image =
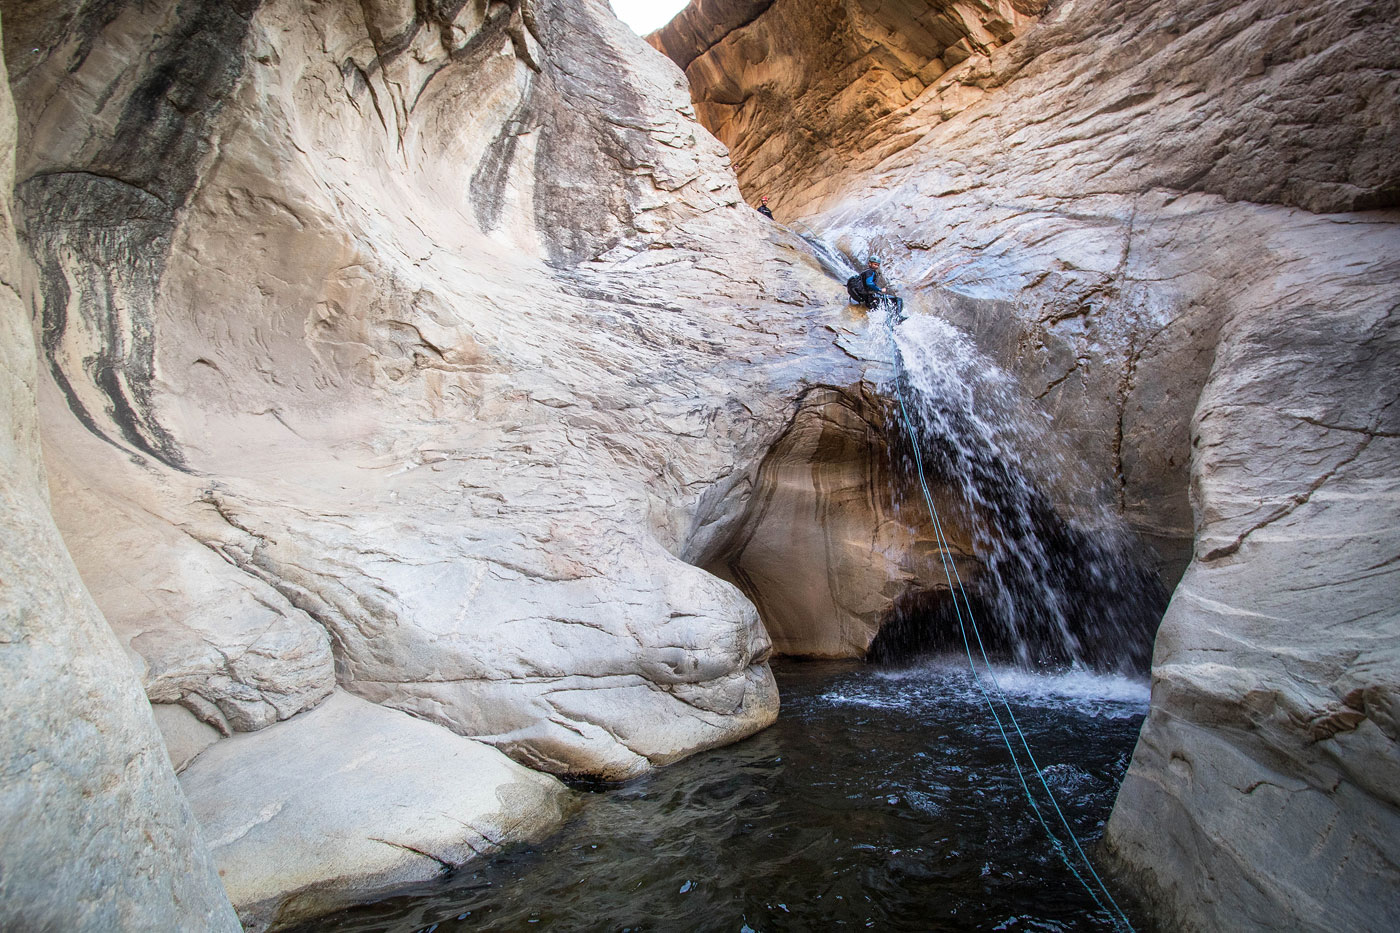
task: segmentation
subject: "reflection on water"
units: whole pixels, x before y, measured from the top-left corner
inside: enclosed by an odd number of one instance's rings
[[[747,741],[703,754],[620,787],[585,793],[584,807],[565,827],[541,845],[509,849],[438,884],[308,926],[305,933],[399,933],[495,930],[616,931],[978,930],[1043,931],[1112,929],[1111,924],[1055,856],[1029,809],[983,702],[964,668],[938,662],[892,672],[854,663],[775,664],[784,704],[778,724]],[[1045,677],[1005,669],[997,674],[1067,816],[1086,844],[1098,839],[1146,711],[1147,684],[1130,678],[1077,672]]]

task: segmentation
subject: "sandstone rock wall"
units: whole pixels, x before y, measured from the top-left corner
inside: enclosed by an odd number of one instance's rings
[[[0,88],[0,369],[0,661],[5,726],[0,735],[0,927],[9,930],[65,929],[87,931],[151,928],[232,931],[240,929],[222,889],[200,832],[170,769],[151,712],[127,660],[80,580],[50,515],[36,414],[37,354],[21,292],[20,259],[10,215],[9,185],[14,173],[15,114],[8,88]]]
[[[1044,0],[1005,0],[885,2],[878,0],[761,0],[710,0],[694,3],[648,40],[684,68],[691,83],[698,117],[729,148],[746,192],[754,202],[764,193],[780,216],[806,214],[814,191],[824,190],[846,176],[852,160],[873,166],[875,152],[886,155],[913,141],[896,128],[906,107],[923,96],[945,73],[975,56],[981,59],[1022,32],[1045,6]]]
[[[24,132],[17,189],[29,257],[28,282],[44,348],[43,402],[56,512],[87,583],[138,665],[181,769],[218,736],[263,729],[313,708],[337,686],[495,744],[520,760],[553,772],[626,776],[760,727],[776,713],[767,633],[740,592],[692,565],[719,563],[749,508],[760,462],[811,385],[858,386],[872,361],[838,348],[831,324],[839,294],[798,240],[745,209],[717,143],[697,125],[680,76],[613,19],[604,4],[237,4],[213,10],[172,2],[12,11],[15,85]],[[928,575],[898,551],[916,540],[906,529],[858,605],[863,633],[842,643],[842,653],[861,652],[900,588]],[[813,550],[810,572],[854,586],[853,564]],[[845,625],[849,612],[834,591],[805,626]]]
[[[839,60],[858,19],[857,4],[833,13],[843,25],[836,32],[808,27],[800,4],[775,4],[746,24],[699,42],[684,26],[709,8],[696,8],[651,38],[686,66],[699,103],[732,82],[742,89],[745,117],[700,113],[720,137],[735,146],[735,163],[745,192],[770,194],[781,218],[801,218],[857,250],[881,242],[898,250],[894,270],[907,287],[940,290],[953,315],[997,359],[1012,369],[1102,471],[1097,476],[1138,532],[1157,547],[1169,582],[1184,570],[1193,531],[1187,488],[1189,422],[1209,369],[1219,325],[1217,281],[1237,274],[1252,246],[1225,230],[1235,216],[1208,199],[1171,204],[1185,193],[1297,205],[1316,211],[1382,208],[1396,203],[1396,128],[1393,120],[1395,51],[1387,20],[1376,3],[1176,6],[1143,0],[1106,9],[1101,4],[1065,3],[1020,42],[983,48],[906,101],[903,91],[846,111],[830,111],[829,97],[858,79],[833,65],[823,84],[791,77]],[[811,178],[794,156],[811,137],[833,140],[833,159]],[[1187,215],[1216,227],[1217,236],[1180,226]],[[847,131],[851,114],[867,116],[862,133]],[[1174,265],[1169,282],[1151,268],[1159,262]],[[764,89],[789,79],[793,87],[773,96]],[[1299,217],[1299,244],[1316,233]],[[751,63],[750,48],[764,48],[762,69]],[[918,32],[907,10],[900,22]]]
[[[1116,856],[1158,891],[1166,913],[1187,928],[1275,928],[1281,919],[1299,930],[1387,930],[1400,915],[1400,854],[1395,789],[1400,772],[1400,684],[1399,619],[1400,501],[1396,363],[1400,361],[1400,327],[1395,296],[1400,240],[1394,220],[1332,218],[1355,228],[1354,236],[1310,238],[1301,275],[1285,272],[1228,321],[1193,423],[1193,494],[1198,520],[1195,556],[1162,624],[1154,660],[1153,707],[1109,826],[1108,841]],[[1280,235],[1259,230],[1260,243],[1277,249]],[[1173,844],[1161,845],[1165,826]]]
[[[771,37],[802,26],[797,4],[777,1],[746,24],[733,21],[696,41],[664,32],[653,39],[687,65],[696,98],[734,104],[701,111],[719,135],[744,133],[735,155],[745,193],[776,195],[779,216],[796,216],[850,248],[893,250],[887,270],[925,309],[952,318],[1011,370],[1097,470],[1083,480],[1104,489],[1141,537],[1156,546],[1167,582],[1179,584],[1157,640],[1153,707],[1107,837],[1170,922],[1187,929],[1388,929],[1399,914],[1393,801],[1385,783],[1399,758],[1388,712],[1396,696],[1397,501],[1389,424],[1398,399],[1395,303],[1400,270],[1396,102],[1400,58],[1391,5],[1363,0],[1178,4],[1161,0],[1057,3],[1006,45],[972,55],[911,99],[892,89],[858,138],[835,110],[829,136],[852,140],[826,178],[807,177],[802,158],[780,187],[773,172],[815,132],[802,100],[757,104],[799,69],[768,48],[802,48],[817,61],[842,62],[845,29],[815,29],[778,43]]]
[[[249,928],[274,927],[441,871],[495,845],[547,830],[567,808],[565,788],[449,731],[481,739],[543,770],[621,778],[758,729],[777,713],[767,637],[753,608],[735,588],[687,563],[745,510],[749,474],[809,381],[859,382],[864,369],[817,328],[831,289],[810,257],[743,208],[716,143],[693,122],[679,74],[613,19],[605,4],[171,3],[5,8],[22,139],[16,188],[24,245],[18,277],[40,333],[40,403],[54,511],[83,577],[138,670],[229,891]],[[120,899],[95,907],[94,928],[231,926],[227,902],[197,899],[210,864],[202,853],[180,876],[140,849],[153,881],[146,915]],[[118,737],[143,754],[126,795],[151,817],[149,840],[179,857],[193,826],[179,801],[145,713]],[[71,841],[45,842],[6,868],[5,884],[39,886]],[[388,748],[438,795],[364,767]],[[97,888],[130,864],[54,866],[54,874],[93,872]],[[331,692],[337,686],[433,724]],[[208,923],[165,918],[165,912],[207,912]],[[110,780],[99,763],[82,780]]]
[[[471,856],[435,822],[381,825],[292,786],[281,799],[227,778],[274,756],[288,776],[335,767],[358,800],[366,740],[402,741],[403,761],[457,761],[441,784],[487,770],[492,788],[530,785],[529,802],[499,810],[470,795],[446,803],[466,825],[530,836],[563,812],[560,785],[521,775],[475,737],[540,770],[623,778],[761,728],[777,712],[768,634],[741,591],[699,568],[758,559],[765,501],[806,515],[870,465],[862,427],[843,423],[838,445],[791,433],[763,467],[811,389],[857,393],[879,363],[854,352],[836,289],[799,241],[745,207],[717,142],[697,126],[681,75],[617,23],[602,2],[164,3],[2,4],[20,135],[15,192],[23,250],[13,277],[39,324],[39,376],[17,356],[17,522],[35,520],[35,558],[16,559],[16,579],[36,582],[65,559],[44,520],[25,393],[38,393],[54,513],[87,585],[137,666],[200,820],[221,826],[214,852],[250,925],[306,914]],[[1262,925],[1266,913],[1308,926],[1343,896],[1339,862],[1364,865],[1359,925],[1385,918],[1396,860],[1384,783],[1395,749],[1393,457],[1395,237],[1394,34],[1377,3],[1064,2],[1033,24],[1038,4],[827,4],[808,14],[782,1],[713,6],[722,28],[688,17],[691,81],[751,190],[790,164],[778,203],[855,249],[898,246],[893,271],[1009,367],[1099,471],[1083,485],[1107,491],[1175,578],[1191,563],[1161,634],[1155,705],[1109,838],[1170,914],[1186,927]],[[916,580],[909,557],[851,564],[853,550],[803,560],[810,580],[846,565],[813,638],[859,647],[880,604]],[[848,496],[839,522],[783,518],[810,545],[842,527],[918,550],[918,529],[890,528]],[[333,835],[360,858],[319,863],[293,878],[264,856],[309,833]],[[151,838],[184,838],[168,771],[145,755],[132,794],[163,785]],[[1280,869],[1276,837],[1254,831],[1270,816],[1334,845]],[[153,899],[231,922],[215,901],[179,891]],[[289,811],[243,844],[232,828],[270,808]],[[1164,854],[1156,814],[1176,812],[1180,835]],[[45,872],[32,847],[4,884]],[[90,644],[105,630],[71,591]],[[758,75],[780,92],[733,100]],[[367,699],[374,729],[345,727]],[[825,48],[838,78],[804,64]],[[836,592],[871,571],[884,575],[858,593]],[[132,748],[154,748],[140,715]],[[1279,587],[1278,558],[1302,568]]]

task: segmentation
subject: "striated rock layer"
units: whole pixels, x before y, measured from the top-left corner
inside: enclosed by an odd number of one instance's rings
[[[1177,587],[1157,641],[1152,709],[1106,836],[1109,846],[1173,925],[1188,929],[1391,929],[1400,913],[1394,776],[1400,761],[1393,711],[1400,696],[1400,492],[1395,479],[1400,266],[1399,49],[1391,5],[1363,0],[1175,3],[1170,0],[1078,0],[1051,5],[1036,25],[1017,24],[1005,44],[987,43],[919,87],[885,80],[908,73],[886,65],[882,48],[908,41],[870,34],[865,4],[829,5],[835,29],[796,1],[699,6],[651,39],[686,68],[701,117],[732,145],[745,193],[771,195],[778,217],[799,217],[850,248],[893,250],[888,272],[914,292],[913,303],[956,321],[1011,370],[1097,470],[1083,480],[1106,489],[1130,524],[1157,549],[1164,578]],[[879,5],[897,35],[914,34],[935,4]],[[885,88],[859,132],[849,125],[862,107],[874,86]],[[830,159],[812,156],[813,140],[842,140]]]
[[[564,68],[621,61],[629,35],[597,6],[456,8],[420,15],[412,5],[266,3],[195,13],[179,5],[130,5],[100,19],[75,18],[60,36],[19,34],[14,42],[47,53],[11,77],[28,104],[18,189],[50,371],[48,443],[60,521],[102,607],[142,664],[152,700],[183,705],[222,733],[261,728],[314,706],[336,685],[492,741],[543,767],[623,775],[763,725],[776,704],[761,626],[738,592],[678,559],[690,534],[685,506],[734,467],[734,452],[694,444],[709,431],[753,444],[731,421],[734,392],[706,370],[738,344],[774,342],[740,315],[710,323],[673,293],[759,305],[756,284],[696,268],[712,238],[761,235],[692,128],[669,65],[602,93],[597,76]],[[105,88],[92,121],[108,132],[74,136],[72,119],[93,85]],[[799,308],[811,301],[812,277],[801,269],[770,287]],[[627,736],[611,710],[646,711],[647,729]],[[676,266],[664,288],[647,282],[651,265]],[[800,327],[785,329],[793,351],[806,348]]]

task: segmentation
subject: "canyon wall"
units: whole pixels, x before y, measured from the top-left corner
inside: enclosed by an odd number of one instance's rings
[[[0,669],[6,725],[0,739],[0,927],[9,930],[72,929],[97,931],[146,928],[230,931],[241,929],[221,887],[199,829],[170,767],[149,706],[121,648],[80,580],[51,517],[40,448],[36,407],[37,355],[20,289],[20,254],[11,221],[9,189],[14,170],[15,114],[8,88],[0,87],[0,366],[0,574]]]
[[[17,342],[27,508],[47,522],[35,447],[41,434],[53,515],[87,589],[18,558],[15,571],[41,592],[63,579],[99,647],[68,646],[73,675],[92,691],[86,656],[136,670],[170,754],[167,768],[133,682],[122,696],[135,718],[123,735],[143,756],[129,792],[151,794],[155,844],[190,857],[188,877],[114,853],[100,877],[143,873],[179,889],[163,900],[207,909],[210,930],[233,922],[223,901],[194,899],[209,866],[170,773],[176,770],[227,890],[248,930],[274,929],[448,870],[486,850],[548,831],[569,810],[570,793],[551,774],[623,779],[763,728],[778,713],[769,635],[743,592],[700,567],[725,565],[770,453],[812,391],[861,391],[885,364],[839,345],[864,327],[803,243],[745,207],[721,146],[696,123],[681,73],[614,19],[604,0],[585,2],[158,2],[3,4],[8,71],[17,109],[15,289],[32,314],[36,345]],[[842,654],[860,654],[901,586],[935,587],[923,554],[889,553]],[[50,840],[54,858],[86,843],[78,828]],[[851,573],[865,567],[824,551],[809,556]],[[40,885],[32,860],[4,877]],[[33,700],[55,710],[59,674]],[[49,527],[45,553],[68,560]],[[789,632],[799,653],[820,636]],[[83,780],[107,781],[98,763]]]
[[[1011,371],[1091,465],[1081,482],[1104,490],[1141,539],[1155,547],[1163,580],[1176,587],[1155,647],[1152,709],[1107,832],[1108,847],[1172,926],[1187,929],[1389,929],[1400,911],[1394,778],[1400,765],[1394,709],[1400,697],[1400,489],[1396,483],[1400,349],[1400,159],[1400,53],[1391,4],[1366,0],[1174,3],[1169,0],[1067,0],[1038,9],[979,4],[774,3],[700,3],[650,39],[686,69],[700,116],[731,147],[746,196],[768,195],[779,219],[799,219],[852,251],[879,249],[913,308],[952,319]],[[957,31],[925,40],[928,19],[955,20],[977,42],[948,59]]]
[[[869,387],[889,372],[804,242],[747,209],[722,146],[694,121],[698,111],[733,150],[740,183],[857,251],[888,248],[915,310],[954,319],[1017,378],[1085,457],[1084,489],[1115,502],[1179,586],[1158,645],[1153,711],[1108,835],[1111,845],[1183,927],[1256,925],[1269,909],[1308,927],[1352,885],[1369,893],[1345,918],[1371,924],[1397,886],[1388,772],[1395,762],[1395,280],[1395,38],[1376,3],[1113,3],[703,3],[658,38],[692,81],[616,22],[603,0],[78,3],[0,3],[18,132],[13,209],[21,246],[6,253],[6,523],[20,530],[4,554],[7,681],[6,775],[4,904],[88,930],[130,926],[233,928],[190,811],[248,929],[281,926],[449,869],[497,845],[546,833],[570,808],[553,774],[624,778],[761,729],[777,712],[771,642],[797,654],[860,654],[902,597],[938,589],[928,530],[882,510],[883,436]],[[1271,819],[1329,845],[1279,867]],[[140,687],[166,740],[166,765]]]

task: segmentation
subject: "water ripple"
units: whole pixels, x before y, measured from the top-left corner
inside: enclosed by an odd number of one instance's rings
[[[448,933],[488,930],[615,931],[784,931],[823,930],[943,931],[966,930],[1053,931],[1112,929],[1060,862],[1029,812],[982,700],[966,671],[949,661],[892,671],[855,664],[790,664],[777,667],[785,712],[776,726],[742,743],[700,755],[625,785],[587,794],[578,816],[542,845],[514,847],[441,883],[304,927],[304,933]],[[1098,839],[1145,711],[1146,684],[1079,671],[1022,677],[997,671],[1063,809],[1086,844]]]

